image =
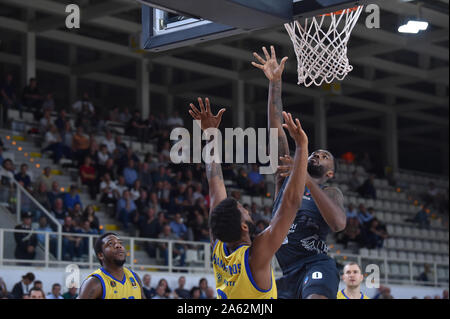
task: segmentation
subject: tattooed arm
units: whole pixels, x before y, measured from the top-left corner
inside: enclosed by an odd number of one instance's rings
[[[209,185],[210,207],[210,212],[223,200],[227,197],[221,166],[221,164],[214,161],[210,163],[206,163],[206,173]],[[215,117],[211,111],[209,99],[205,98],[206,109],[201,98],[198,99],[200,110],[199,110],[191,103],[191,110],[189,110],[190,115],[196,120],[200,122],[201,129],[204,131],[211,128],[215,128],[217,129],[220,124],[222,116],[225,111],[223,107]],[[210,232],[211,240],[212,245],[215,241]],[[214,144],[219,141],[214,140]]]
[[[271,45],[271,57],[264,46],[263,49],[266,59],[261,58],[257,53],[254,53],[255,58],[262,64],[258,64],[252,61],[252,65],[264,71],[266,76],[270,82],[269,86],[268,105],[268,128],[276,128],[278,132],[278,157],[283,157],[289,154],[289,149],[287,137],[282,127],[283,121],[282,113],[283,111],[283,107],[281,95],[282,93],[282,74],[287,57],[284,57],[278,65],[274,47]],[[275,174],[275,199],[286,177],[282,176],[278,170]]]
[[[101,299],[103,294],[103,290],[102,285],[99,279],[95,277],[88,277],[90,278],[86,279],[80,288],[80,292],[78,297],[76,298],[79,299]]]

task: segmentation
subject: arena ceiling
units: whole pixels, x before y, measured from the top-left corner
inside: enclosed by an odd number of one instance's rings
[[[314,99],[325,96],[328,102],[327,117],[329,143],[363,145],[387,141],[384,118],[396,115],[400,150],[445,153],[443,161],[448,163],[449,54],[449,0],[422,0],[421,16],[431,24],[427,31],[417,35],[403,35],[396,30],[402,20],[418,14],[418,1],[384,0],[374,1],[381,6],[381,28],[368,30],[364,24],[364,12],[353,32],[349,47],[349,57],[355,68],[344,81],[340,95],[328,96],[321,88],[304,88],[296,85],[296,63],[291,41],[283,28],[260,31],[161,53],[137,53],[129,48],[129,37],[141,31],[141,7],[135,0],[74,0],[68,1],[46,0],[0,0],[0,26],[2,39],[13,43],[8,50],[0,50],[0,62],[21,64],[20,53],[14,44],[19,33],[34,32],[43,44],[39,45],[36,64],[38,69],[64,75],[69,75],[131,89],[137,88],[136,68],[129,66],[144,58],[150,60],[150,91],[161,96],[171,96],[182,101],[208,95],[219,104],[233,106],[233,89],[238,81],[243,81],[246,89],[246,109],[259,119],[265,119],[267,99],[267,81],[261,73],[250,65],[252,51],[260,51],[261,46],[275,44],[279,57],[283,54],[290,57],[286,67],[283,90],[285,108],[292,112],[300,112],[304,122],[314,123]],[[65,6],[70,3],[77,3],[82,11],[81,20],[82,28],[68,31],[64,26]],[[77,47],[77,63],[73,64],[68,59],[70,47]]]

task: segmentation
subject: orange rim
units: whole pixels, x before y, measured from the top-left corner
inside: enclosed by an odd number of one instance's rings
[[[336,15],[340,15],[344,13],[346,13],[346,11],[350,12],[358,10],[359,7],[357,5],[356,7],[350,8],[345,9],[336,11],[331,13],[328,13],[320,15],[318,16],[331,16],[332,14]]]

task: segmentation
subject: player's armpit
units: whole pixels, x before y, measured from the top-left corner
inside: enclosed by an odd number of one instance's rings
[[[100,281],[96,277],[92,276],[87,279],[84,282],[80,288],[80,293],[77,299],[99,299],[102,297],[103,291],[102,285]]]

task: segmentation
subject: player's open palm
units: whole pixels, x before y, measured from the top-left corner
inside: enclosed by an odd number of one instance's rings
[[[192,103],[190,104],[191,110],[189,110],[190,115],[196,120],[198,120],[201,122],[200,125],[202,130],[205,130],[209,128],[218,128],[221,122],[222,116],[226,109],[222,108],[215,116],[211,111],[210,102],[208,98],[205,98],[206,109],[202,98],[198,98],[200,110],[195,107]]]
[[[257,62],[252,62],[252,65],[262,70],[268,79],[271,81],[281,80],[282,74],[288,57],[284,57],[278,65],[276,54],[273,46],[271,46],[271,56],[265,47],[262,48],[266,59],[265,60],[261,57],[255,52],[253,53],[254,57],[262,64],[255,63]]]
[[[287,129],[290,135],[295,141],[296,145],[299,147],[306,147],[308,143],[308,138],[306,134],[303,130],[299,120],[296,117],[295,122],[293,119],[291,113],[289,113],[283,112],[282,114],[284,118],[285,124],[284,122],[283,127]]]

